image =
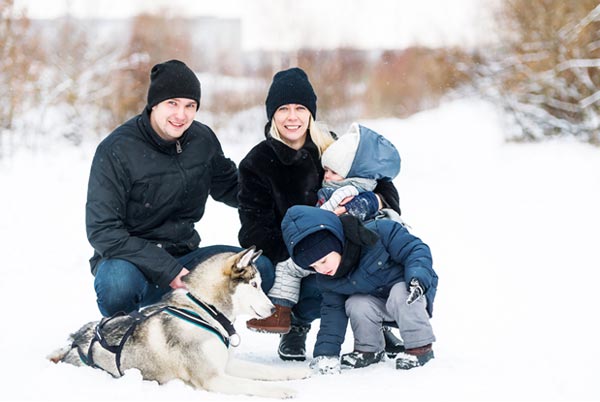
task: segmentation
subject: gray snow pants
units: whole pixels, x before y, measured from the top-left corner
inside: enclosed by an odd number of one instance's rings
[[[384,339],[382,329],[382,322],[387,321],[393,321],[397,324],[406,349],[420,347],[432,343],[435,339],[426,308],[426,298],[422,297],[410,306],[406,304],[408,293],[405,282],[400,282],[393,286],[387,299],[365,294],[352,295],[347,300],[345,305],[346,313],[349,318],[354,337],[354,350],[364,352],[376,352],[384,350]]]

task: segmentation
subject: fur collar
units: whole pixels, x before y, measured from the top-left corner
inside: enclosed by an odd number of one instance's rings
[[[307,158],[307,153],[313,155],[314,160],[319,160],[319,153],[316,145],[311,140],[308,134],[305,143],[300,150],[295,150],[284,143],[274,138],[270,137],[266,139],[266,143],[273,151],[284,166],[285,165],[293,165],[302,160]]]

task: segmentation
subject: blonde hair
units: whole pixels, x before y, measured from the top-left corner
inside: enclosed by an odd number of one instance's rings
[[[309,122],[308,131],[312,141],[317,146],[319,153],[320,157],[323,153],[335,140],[328,129],[325,124],[320,122],[316,122],[311,115]],[[269,133],[271,137],[284,143],[287,145],[290,145],[281,136],[277,128],[274,120],[272,120],[270,129]]]

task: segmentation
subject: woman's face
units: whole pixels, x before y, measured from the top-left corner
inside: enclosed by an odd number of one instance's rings
[[[279,107],[274,114],[273,118],[277,129],[282,139],[292,148],[298,150],[303,146],[305,141],[311,114],[309,110],[305,106],[298,104],[287,104]]]

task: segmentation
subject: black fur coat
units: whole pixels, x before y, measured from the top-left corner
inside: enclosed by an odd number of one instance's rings
[[[316,145],[308,137],[304,146],[298,152],[277,140],[269,137],[255,146],[239,164],[239,190],[238,197],[241,228],[238,237],[241,247],[257,246],[275,264],[290,257],[282,239],[281,222],[288,208],[294,205],[317,205],[317,192],[321,187],[324,174]],[[392,182],[382,182],[376,187],[375,192],[381,194],[385,204],[400,213],[398,193]]]

